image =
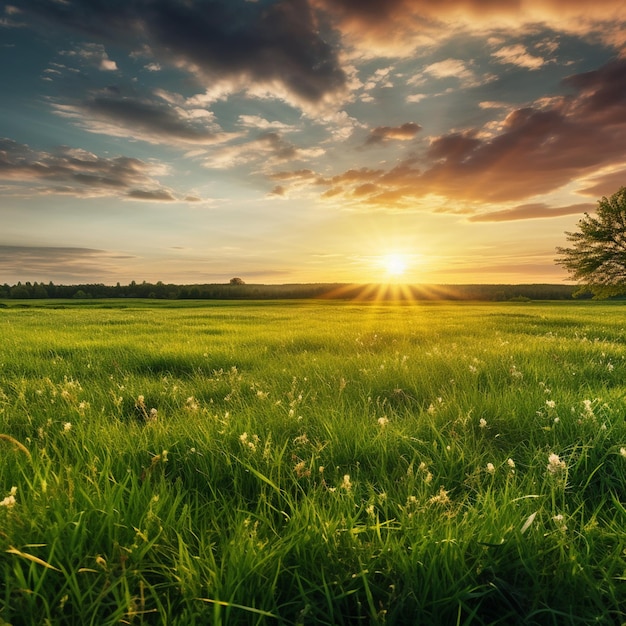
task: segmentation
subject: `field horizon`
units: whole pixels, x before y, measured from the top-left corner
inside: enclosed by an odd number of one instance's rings
[[[420,283],[404,283],[399,281],[362,283],[284,283],[276,284],[248,283],[235,276],[227,283],[166,284],[160,281],[155,283],[133,281],[127,285],[107,285],[99,283],[64,285],[56,285],[52,283],[18,283],[14,285],[0,285],[0,301],[62,299],[78,300],[95,299],[138,298],[158,300],[191,300],[195,299],[226,300],[251,300],[324,299],[348,301],[423,301],[438,300],[459,301],[555,300],[588,299],[593,294],[580,292],[580,288],[573,284],[537,283],[520,283],[516,284],[486,283],[436,284]]]

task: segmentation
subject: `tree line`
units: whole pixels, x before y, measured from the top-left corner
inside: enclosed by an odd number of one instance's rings
[[[13,285],[6,284],[0,285],[0,299],[22,300],[27,299],[94,299],[129,298],[183,300],[195,299],[222,300],[307,299],[338,299],[367,301],[382,300],[466,300],[489,301],[570,300],[576,289],[574,285],[556,284],[534,284],[518,285],[496,284],[430,285],[390,285],[323,283],[267,285],[263,284],[246,284],[240,279],[224,284],[200,284],[186,285],[158,282],[154,283],[133,281],[127,285],[84,284],[70,285],[58,285],[51,282],[19,282]]]

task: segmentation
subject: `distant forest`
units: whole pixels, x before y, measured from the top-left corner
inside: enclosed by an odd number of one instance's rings
[[[56,285],[52,283],[19,282],[15,285],[0,285],[0,299],[99,299],[118,298],[234,300],[299,299],[339,299],[363,301],[386,300],[460,300],[487,301],[570,300],[578,287],[570,285],[536,284],[516,285],[498,284],[428,285],[393,285],[325,283],[269,285],[259,284],[245,284],[240,278],[233,278],[228,284],[202,284],[184,285],[146,282],[112,286],[101,284]],[[577,297],[590,298],[589,293]]]

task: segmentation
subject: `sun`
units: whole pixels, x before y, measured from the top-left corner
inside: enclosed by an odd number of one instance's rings
[[[387,255],[383,259],[383,264],[388,275],[397,278],[403,275],[406,271],[408,266],[407,259],[400,254],[395,253]]]

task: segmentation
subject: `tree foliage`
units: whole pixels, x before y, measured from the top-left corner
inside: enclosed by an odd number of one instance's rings
[[[556,252],[561,255],[556,262],[566,268],[572,277],[581,284],[578,293],[591,292],[595,298],[604,298],[626,293],[626,187],[622,187],[609,198],[604,197],[599,201],[595,216],[586,213],[578,224],[579,231],[573,232],[566,232],[567,240],[571,243],[571,247],[559,247]]]

